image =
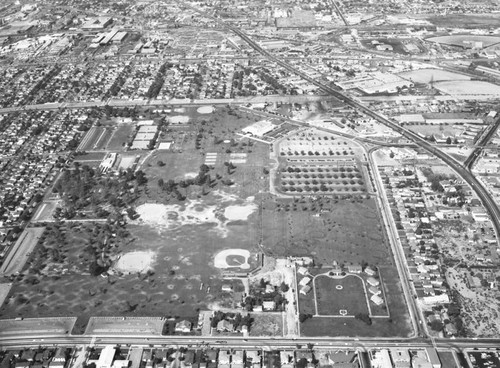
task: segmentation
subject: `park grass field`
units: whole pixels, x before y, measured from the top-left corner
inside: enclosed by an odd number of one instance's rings
[[[62,264],[56,265],[50,275],[37,275],[35,285],[28,281],[28,276],[19,282],[15,282],[10,294],[11,298],[0,310],[0,317],[5,318],[14,318],[18,316],[79,316],[83,315],[96,316],[150,316],[185,317],[196,316],[199,309],[205,309],[213,302],[223,303],[226,297],[221,290],[222,284],[228,282],[219,277],[220,271],[213,267],[213,255],[219,250],[233,247],[237,243],[239,247],[255,251],[253,235],[247,224],[230,225],[229,235],[223,239],[215,232],[211,232],[212,224],[184,226],[175,230],[159,232],[154,227],[143,224],[128,225],[128,229],[131,235],[126,243],[120,245],[120,251],[125,254],[130,251],[152,250],[155,255],[152,274],[114,274],[106,278],[91,276],[85,266],[87,264],[81,252],[87,242],[86,229],[82,228],[67,229],[65,242],[60,251],[66,258]],[[29,267],[25,272],[32,275],[29,279],[35,278]]]
[[[330,266],[334,260],[346,264],[359,264],[363,262],[395,270],[379,218],[375,201],[367,195],[346,196],[281,198],[269,193],[269,175],[264,168],[270,168],[269,145],[244,139],[236,134],[244,127],[260,119],[243,112],[218,107],[210,116],[189,108],[175,112],[190,117],[190,123],[182,127],[171,128],[162,139],[174,141],[174,149],[167,151],[154,151],[144,156],[140,168],[145,172],[148,181],[134,205],[142,217],[128,222],[126,229],[128,233],[116,248],[116,258],[137,252],[149,257],[150,273],[111,272],[109,277],[94,277],[90,275],[81,252],[89,240],[86,226],[67,227],[65,241],[60,250],[64,257],[52,274],[36,275],[36,282],[32,285],[33,277],[18,277],[10,293],[11,298],[0,310],[0,318],[10,318],[21,316],[79,316],[81,321],[90,316],[157,316],[194,318],[199,310],[220,307],[234,307],[234,300],[220,289],[223,283],[232,283],[235,290],[241,287],[241,282],[224,280],[213,262],[215,254],[224,249],[239,248],[250,251],[250,265],[255,266],[259,251],[271,256],[313,256],[316,263]],[[382,327],[379,333],[365,327],[363,322],[349,318],[350,330],[347,334],[342,326],[329,321],[324,325],[335,330],[315,329],[316,317],[303,323],[303,332],[306,336],[330,334],[334,336],[351,335],[385,336],[391,332],[404,333],[405,308],[399,308],[401,316],[391,316],[392,322],[375,321]],[[208,172],[215,183],[203,189],[195,185],[181,189],[186,199],[173,198],[160,188],[158,181],[181,180],[194,177],[211,152],[217,156]],[[402,299],[397,272],[393,272],[387,285],[390,306]],[[230,218],[226,211],[230,206],[251,211],[240,218]],[[236,168],[228,171],[226,163],[234,161]],[[29,265],[22,274],[31,274]],[[235,184],[225,185],[223,180],[230,180]],[[258,320],[263,327],[267,322]]]
[[[357,276],[349,275],[343,278],[338,279],[327,276],[318,276],[314,281],[314,287],[316,290],[316,297],[319,315],[341,316],[341,310],[345,312],[347,316],[353,316],[359,313],[370,314],[367,305],[368,301],[365,292],[362,279]]]
[[[384,285],[387,302],[390,313],[390,317],[373,317],[371,326],[355,318],[344,318],[320,316],[315,316],[306,320],[301,325],[301,334],[304,336],[346,336],[353,337],[357,336],[374,337],[391,337],[395,336],[406,337],[410,336],[412,330],[407,309],[399,279],[396,267],[392,266],[384,266],[379,268],[380,275]],[[314,304],[311,291],[306,298],[299,298],[299,309],[301,313],[314,314]],[[376,315],[382,315],[388,313],[385,311],[379,311],[371,306]]]
[[[340,263],[351,264],[360,264],[364,261],[373,264],[392,264],[392,260],[379,219],[375,201],[371,199],[334,199],[329,197],[314,199],[297,197],[296,200],[278,200],[271,198],[266,198],[262,210],[263,236],[263,246],[271,255],[283,257],[288,256],[313,256],[318,265],[331,266],[333,259]]]
[[[128,141],[131,139],[135,129],[135,125],[130,124],[122,125],[117,125],[108,141],[106,148],[107,150],[114,151],[124,150]]]

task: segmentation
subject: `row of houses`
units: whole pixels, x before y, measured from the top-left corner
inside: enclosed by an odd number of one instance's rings
[[[70,350],[62,347],[55,349],[43,349],[11,350],[0,353],[0,368],[64,368],[71,352]]]

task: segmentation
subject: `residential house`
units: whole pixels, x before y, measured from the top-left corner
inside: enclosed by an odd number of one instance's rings
[[[276,309],[276,305],[275,301],[263,301],[262,306],[264,311],[274,311]]]
[[[349,273],[353,273],[358,274],[362,272],[362,268],[361,265],[357,264],[353,265],[348,265],[347,268]]]
[[[372,295],[372,298],[371,296],[370,300],[377,305],[382,305],[384,302],[382,298],[380,296],[376,295]]]
[[[192,323],[186,320],[183,320],[175,324],[175,332],[178,333],[187,333],[191,331],[192,327]]]
[[[298,292],[303,295],[307,295],[310,290],[311,290],[311,286],[309,285],[304,285],[306,286],[301,287],[300,291]]]
[[[221,331],[232,332],[234,331],[234,326],[230,321],[224,320],[222,320],[218,322],[217,327],[217,331]]]
[[[379,280],[376,279],[372,277],[370,277],[366,280],[369,285],[372,286],[376,287],[380,285],[380,284]]]
[[[309,277],[307,276],[305,277],[299,281],[299,286],[304,286],[308,285],[311,281],[312,279]]]

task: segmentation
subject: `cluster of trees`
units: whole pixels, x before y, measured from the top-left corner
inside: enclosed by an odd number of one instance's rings
[[[300,323],[304,323],[307,319],[309,319],[313,317],[313,315],[311,314],[300,313],[299,315],[299,319]]]
[[[211,327],[216,328],[218,323],[223,320],[231,321],[235,329],[241,328],[243,326],[247,326],[248,330],[250,330],[251,325],[254,319],[250,317],[250,315],[243,316],[239,313],[227,313],[220,311],[215,311],[213,316],[211,319]]]
[[[187,188],[192,185],[202,186],[204,195],[209,193],[206,192],[206,187],[213,187],[215,184],[215,180],[212,180],[209,173],[210,169],[206,164],[202,164],[196,177],[188,179],[180,180],[178,183],[171,179],[166,182],[162,179],[158,179],[158,184],[159,188],[169,194],[173,194],[179,201],[185,200],[186,198],[179,190],[179,188]]]
[[[78,212],[84,209],[91,209],[94,214],[99,218],[106,217],[109,213],[104,207],[110,206],[117,209],[129,206],[136,200],[139,187],[146,183],[147,179],[143,171],[140,170],[135,172],[130,169],[120,171],[118,176],[110,174],[104,174],[88,166],[80,166],[76,163],[74,168],[65,170],[61,178],[56,183],[53,188],[53,193],[59,193],[64,201],[65,205],[64,209],[60,210],[60,215],[66,218],[71,218],[76,216]]]
[[[157,97],[164,83],[165,71],[166,73],[167,69],[172,67],[172,64],[168,62],[165,62],[159,69],[155,78],[153,82],[149,88],[145,96],[151,99],[152,99]]]
[[[256,289],[252,290],[252,295],[246,297],[244,301],[241,306],[245,308],[248,311],[252,311],[255,306],[259,306],[265,301],[274,301],[276,305],[276,310],[284,310],[284,305],[288,302],[281,293],[287,292],[289,290],[289,286],[283,281],[279,288],[275,286],[274,291],[270,292],[266,292],[266,288],[269,282],[261,279]]]
[[[126,80],[128,75],[131,71],[132,70],[132,66],[128,63],[118,75],[114,82],[104,96],[104,99],[108,98],[112,96],[116,96],[122,87]]]
[[[343,150],[342,152],[337,150],[338,151],[333,151],[330,149],[328,153],[324,152],[320,153],[319,151],[314,151],[314,152],[310,150],[307,152],[303,151],[305,150],[290,152],[292,151],[285,152],[281,152],[280,155],[283,156],[287,155],[290,156],[321,156],[319,155],[327,156],[327,155],[331,156],[338,155],[338,156],[343,155],[354,155],[354,152],[352,151]]]
[[[45,88],[53,77],[60,73],[62,69],[62,67],[58,65],[54,65],[54,67],[36,84],[24,98],[22,102],[21,101],[21,105],[28,104],[34,97],[38,92],[45,89]],[[37,101],[40,103],[47,102],[42,100],[43,101]]]
[[[343,173],[345,172],[349,173],[354,172],[359,172],[359,169],[356,167],[342,167],[338,168],[334,167],[323,168],[317,167],[319,168],[314,168],[294,167],[291,166],[287,167],[286,171],[290,173],[310,173],[308,172],[315,173],[320,173],[324,172],[327,173],[331,171],[332,172],[339,172]]]
[[[365,322],[367,325],[371,325],[372,323],[372,321],[370,317],[367,313],[358,313],[355,315],[355,319]]]

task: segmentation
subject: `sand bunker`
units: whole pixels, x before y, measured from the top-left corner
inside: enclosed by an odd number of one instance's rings
[[[217,268],[226,269],[230,268],[234,268],[249,269],[250,267],[248,260],[250,256],[250,251],[243,249],[228,249],[220,252],[215,256],[214,261],[214,266]],[[235,265],[230,265],[228,262],[228,257],[231,263]],[[235,262],[240,259],[242,259],[242,261]],[[231,259],[232,256],[235,259]]]
[[[242,205],[232,205],[227,207],[224,212],[224,216],[230,221],[245,220],[247,220],[250,215],[257,209],[257,205],[253,203],[248,203],[250,204]]]
[[[155,261],[156,257],[156,253],[152,251],[136,251],[123,254],[116,263],[114,267],[117,270],[122,272],[135,273],[139,272],[144,273],[150,270],[152,270],[152,266]]]
[[[209,114],[213,112],[214,110],[212,106],[202,106],[197,109],[197,113],[202,114]]]
[[[238,198],[230,195],[223,195],[217,192],[219,199],[218,204],[206,205],[202,200],[193,200],[187,201],[182,205],[167,205],[152,203],[148,203],[138,206],[136,210],[139,216],[135,223],[142,223],[153,227],[159,231],[179,229],[181,226],[190,225],[214,224],[209,230],[215,231],[222,237],[226,237],[229,231],[227,223],[231,221],[246,220],[258,208],[254,202],[254,197],[250,197],[242,204],[233,204]]]
[[[203,206],[200,201],[190,201],[184,208],[179,205],[145,204],[137,207],[137,212],[140,216],[140,220],[147,224],[155,226],[162,226],[168,228],[173,228],[184,225],[189,225],[205,223],[213,223],[217,224],[221,221],[215,217],[216,206]]]
[[[173,116],[168,118],[169,123],[174,124],[183,124],[188,123],[190,119],[189,116],[179,115],[177,116]]]

